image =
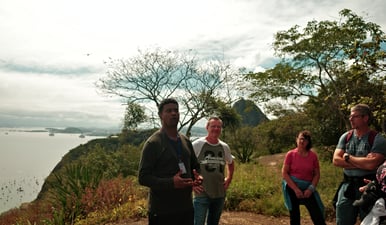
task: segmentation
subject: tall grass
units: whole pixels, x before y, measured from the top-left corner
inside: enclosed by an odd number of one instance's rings
[[[240,164],[236,165],[236,169],[234,174],[232,183],[227,193],[225,206],[225,210],[246,211],[275,216],[288,215],[288,212],[284,205],[283,192],[282,194],[281,183],[282,179],[281,172],[282,162],[278,163],[278,164],[271,166],[262,165],[258,163],[252,164]],[[332,202],[335,192],[338,187],[342,177],[342,170],[332,165],[330,160],[320,159],[321,173],[321,177],[317,189],[325,206],[326,219],[331,220],[335,217]],[[302,215],[308,217],[308,213],[303,205],[301,208]]]
[[[26,207],[11,210],[1,215],[0,216],[0,225],[28,225],[32,224],[47,225],[69,224],[73,225],[100,224],[133,218],[144,217],[146,214],[146,201],[147,191],[137,183],[136,178],[132,177],[128,177],[124,178],[120,176],[109,180],[102,180],[97,187],[85,186],[84,188],[80,186],[72,186],[71,189],[58,189],[60,198],[56,198],[57,202],[53,204],[52,199],[44,199],[33,202]]]

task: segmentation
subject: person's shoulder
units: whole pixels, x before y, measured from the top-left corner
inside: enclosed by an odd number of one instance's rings
[[[297,152],[297,148],[293,148],[295,149],[291,149],[287,151],[287,155],[289,153],[293,154]]]
[[[191,142],[191,141],[188,136],[184,135],[186,134],[179,133],[178,134],[181,140],[182,138],[183,140]]]
[[[341,136],[341,137],[345,137],[346,138],[348,136],[354,135],[354,129],[352,129],[345,131]]]
[[[375,138],[386,139],[385,137],[381,132],[373,131],[373,134]]]
[[[352,135],[353,137],[354,133],[354,130],[352,129],[347,131],[346,131],[340,136],[339,141],[339,142],[343,142],[345,143],[350,140]]]
[[[146,142],[156,142],[161,140],[162,138],[162,132],[159,130],[156,131],[148,138]]]
[[[286,157],[288,156],[292,156],[290,155],[296,154],[296,152],[297,148],[292,149],[288,150],[286,154],[285,153]]]
[[[294,149],[292,149],[288,151],[285,153],[284,162],[286,163],[290,163],[291,160],[295,157],[296,153],[296,148]]]
[[[204,137],[200,137],[196,139],[192,142],[195,146],[195,144],[202,143],[206,142],[206,138]]]
[[[223,145],[229,145],[227,143],[219,139],[219,143]]]
[[[315,149],[310,149],[309,152],[312,156],[317,157],[318,157],[318,155]]]
[[[229,148],[229,145],[225,142],[221,140],[219,140],[219,144],[222,144],[220,145],[227,147],[225,148]]]
[[[189,137],[181,133],[178,134],[181,141],[183,145],[187,145],[190,149],[192,145],[192,142],[189,138]]]
[[[374,141],[381,142],[386,142],[386,138],[385,137],[381,132],[377,132],[375,136],[374,137]]]

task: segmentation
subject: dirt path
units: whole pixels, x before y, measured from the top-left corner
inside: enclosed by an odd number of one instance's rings
[[[224,211],[221,216],[220,225],[285,225],[289,224],[289,217],[275,217],[252,213],[246,212],[234,212]],[[111,224],[108,225],[147,225],[147,219],[143,218],[137,221],[128,221]],[[313,225],[311,219],[307,218],[303,218],[301,222],[302,225]],[[333,225],[336,223],[333,221],[327,221],[326,224],[329,225]]]
[[[243,212],[224,212],[222,215],[220,224],[223,225],[239,225],[243,224],[250,225],[285,225],[289,224],[289,217],[275,217],[262,215],[253,213]],[[311,219],[307,218],[303,218],[301,222],[302,225],[313,225]],[[327,225],[331,225],[335,224],[335,222],[326,222]]]

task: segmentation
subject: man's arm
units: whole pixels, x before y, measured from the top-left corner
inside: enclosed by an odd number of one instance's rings
[[[365,170],[373,170],[377,169],[379,165],[383,163],[384,159],[384,157],[382,154],[378,153],[370,153],[366,156],[368,157],[358,157],[350,155],[349,154],[347,162],[357,168]]]
[[[378,153],[369,153],[367,157],[360,157],[349,155],[342,149],[336,149],[333,156],[333,163],[335,166],[347,169],[357,169],[370,170],[374,170],[384,161],[384,157],[382,154]],[[346,161],[344,156],[347,154],[348,160],[347,159]]]
[[[153,149],[161,148],[158,143],[152,142],[147,141],[144,146],[142,152],[139,168],[138,177],[139,184],[155,189],[173,189],[175,184],[174,183],[174,176],[168,177],[160,177],[156,176],[156,171],[155,167],[157,159],[158,161],[157,155]]]
[[[225,178],[224,185],[225,190],[227,190],[232,180],[234,171],[234,162],[233,160],[231,164],[227,164],[227,177]]]
[[[342,149],[335,149],[333,156],[333,160],[332,161],[334,166],[335,166],[347,169],[352,169],[357,168],[357,167],[350,163],[346,162],[343,156],[345,153],[346,152]]]

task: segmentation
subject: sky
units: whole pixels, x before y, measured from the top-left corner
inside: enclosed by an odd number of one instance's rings
[[[295,25],[303,27],[311,20],[321,21],[326,20],[335,21],[339,19],[339,11],[346,8],[363,17],[366,21],[378,24],[386,32],[386,0],[272,0],[268,1],[254,0],[94,0],[0,0],[0,127],[82,127],[121,128],[125,107],[121,98],[103,95],[96,87],[94,83],[107,74],[104,62],[110,59],[126,59],[138,55],[138,49],[146,49],[154,47],[180,51],[194,49],[200,57],[222,57],[236,67],[242,67],[256,71],[270,68],[277,59],[273,55],[272,44],[275,32],[287,30]]]

